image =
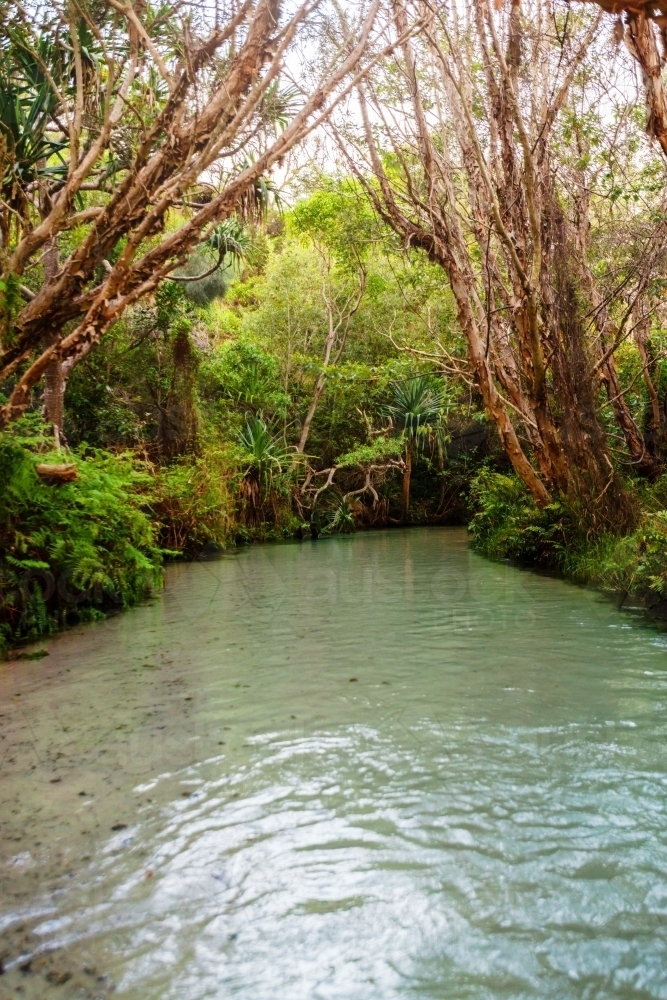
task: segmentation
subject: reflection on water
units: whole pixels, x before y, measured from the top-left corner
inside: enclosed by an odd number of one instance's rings
[[[173,567],[161,598],[124,616],[56,638],[45,661],[0,666],[0,959],[0,997],[122,997],[131,1000],[307,1000],[657,998],[667,997],[667,774],[665,767],[667,640],[637,613],[620,612],[595,593],[477,558],[459,529],[422,529],[244,550],[211,562]]]

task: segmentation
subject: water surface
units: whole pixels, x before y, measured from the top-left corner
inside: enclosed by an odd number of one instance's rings
[[[82,997],[133,1000],[505,1000],[667,998],[667,639],[658,628],[591,591],[476,557],[459,529],[420,529],[240,550],[210,562],[171,567],[164,593],[147,607],[56,637],[43,661],[0,664],[0,959],[0,998]]]

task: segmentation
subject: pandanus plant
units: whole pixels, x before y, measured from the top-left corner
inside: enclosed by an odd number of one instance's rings
[[[281,473],[287,461],[287,455],[281,442],[275,439],[266,423],[258,416],[248,414],[244,427],[239,434],[239,442],[247,453],[248,463],[241,487],[241,492],[247,508],[248,518],[251,523],[258,523],[263,495],[268,492],[273,484],[274,476]]]
[[[410,491],[413,458],[419,451],[422,444],[433,440],[442,429],[443,419],[447,404],[447,397],[445,391],[434,386],[432,379],[426,376],[419,376],[395,385],[393,398],[390,404],[385,407],[385,412],[395,426],[402,434],[404,442],[404,466],[402,489],[401,523],[406,523],[409,515]]]
[[[225,294],[229,283],[231,270],[245,260],[253,245],[251,237],[244,225],[237,217],[232,216],[215,227],[206,239],[193,254],[183,270],[170,276],[170,280],[184,284],[186,295],[197,304],[202,306]],[[210,258],[214,253],[216,257],[212,265]]]
[[[3,217],[3,245],[8,245],[10,221],[17,219],[27,225],[31,201],[28,190],[39,178],[52,180],[65,175],[65,162],[63,155],[67,143],[54,134],[53,116],[59,103],[41,67],[49,63],[53,75],[62,76],[63,68],[51,42],[45,35],[40,38],[34,54],[22,45],[20,37],[9,30],[9,44],[2,52],[0,75],[0,189],[3,201],[9,210]]]

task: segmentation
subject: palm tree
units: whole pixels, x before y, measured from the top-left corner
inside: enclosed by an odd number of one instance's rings
[[[409,514],[410,488],[413,454],[418,451],[421,441],[427,438],[433,438],[441,427],[447,400],[445,391],[434,388],[431,378],[420,376],[395,385],[393,401],[384,409],[392,422],[402,433],[405,445],[405,466],[403,475],[402,494],[401,523],[406,523]]]

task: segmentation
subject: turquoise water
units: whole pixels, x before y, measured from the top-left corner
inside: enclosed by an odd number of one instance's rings
[[[622,611],[592,591],[476,557],[460,529],[416,529],[242,550],[213,561],[171,567],[164,592],[153,603],[98,625],[83,627],[54,639],[44,660],[0,665],[0,952],[0,998],[119,996],[128,1000],[399,1000],[667,998],[667,637],[638,612]]]

